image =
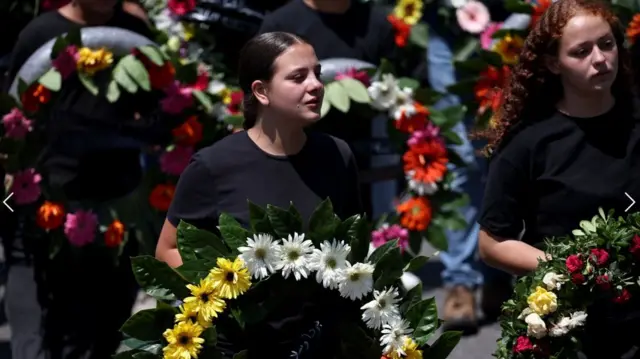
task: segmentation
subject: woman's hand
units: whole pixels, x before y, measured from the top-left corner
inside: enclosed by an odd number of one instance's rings
[[[481,257],[484,262],[491,266],[505,271],[515,275],[525,275],[535,270],[541,260],[549,260],[551,257],[541,250],[519,240],[502,238],[493,235],[481,228],[479,235],[479,252]]]

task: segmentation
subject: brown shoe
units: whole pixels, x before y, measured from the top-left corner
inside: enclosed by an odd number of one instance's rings
[[[461,331],[466,334],[472,334],[478,331],[478,321],[476,311],[476,301],[473,291],[463,286],[454,286],[449,292],[445,301],[443,317],[444,322],[443,327],[444,330],[450,330]]]
[[[510,298],[513,293],[513,286],[510,280],[496,280],[484,284],[482,288],[481,307],[486,322],[493,322],[497,321],[501,313],[501,308],[503,303],[510,299]]]

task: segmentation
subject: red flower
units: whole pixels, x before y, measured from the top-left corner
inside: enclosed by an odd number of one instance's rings
[[[411,26],[407,24],[401,19],[398,18],[391,14],[387,16],[387,20],[391,23],[395,33],[395,42],[398,47],[405,47],[411,32]]]
[[[570,255],[566,260],[566,266],[570,273],[578,272],[579,271],[583,269],[584,264],[582,260],[580,259],[579,255]]]
[[[591,261],[598,266],[602,266],[605,265],[609,258],[609,254],[606,250],[602,249],[594,248],[596,249],[591,249],[591,253],[590,258]]]
[[[182,16],[194,10],[196,6],[196,0],[168,0],[168,6],[172,13],[179,16]]]
[[[617,303],[618,304],[623,304],[627,302],[631,299],[631,293],[625,288],[623,288],[621,292],[617,296],[613,298],[613,302]]]
[[[640,236],[636,234],[632,240],[632,243],[630,247],[630,251],[635,258],[636,256],[636,259],[640,260]]]
[[[514,353],[519,353],[527,351],[533,350],[533,345],[531,341],[528,337],[525,336],[521,336],[517,338],[516,343],[513,348]]]
[[[610,279],[609,278],[607,274],[605,274],[596,277],[596,283],[598,287],[602,290],[606,291],[610,289],[611,287]]]
[[[581,273],[577,272],[571,274],[571,280],[574,284],[578,285],[583,284],[586,280],[585,276]]]

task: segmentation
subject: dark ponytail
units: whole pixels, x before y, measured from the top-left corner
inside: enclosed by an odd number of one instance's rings
[[[253,38],[246,43],[240,53],[239,68],[239,84],[244,94],[243,106],[244,120],[243,127],[246,131],[254,126],[258,119],[260,104],[257,99],[253,94],[252,87],[253,82],[257,80],[268,81],[272,78],[275,68],[274,64],[277,58],[292,45],[306,43],[303,39],[293,34],[282,32],[270,32],[261,34]]]

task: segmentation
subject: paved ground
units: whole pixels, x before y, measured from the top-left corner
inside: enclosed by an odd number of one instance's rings
[[[495,348],[495,343],[499,335],[499,327],[495,324],[483,326],[480,331],[476,335],[464,337],[459,345],[453,352],[449,358],[452,359],[490,359]],[[439,274],[443,265],[434,257],[419,273],[425,289],[424,295],[427,297],[435,296],[438,303],[439,308],[442,308],[446,292],[440,286]],[[11,359],[9,346],[10,336],[10,329],[6,321],[4,313],[0,309],[0,359]],[[137,304],[133,311],[152,307],[155,305],[152,299],[141,293]],[[4,287],[0,287],[0,298],[4,296]],[[433,252],[429,248],[425,248],[425,253]]]

